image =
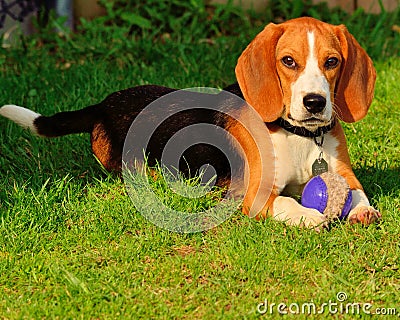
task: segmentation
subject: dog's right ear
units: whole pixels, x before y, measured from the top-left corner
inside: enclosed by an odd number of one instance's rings
[[[338,115],[341,120],[350,123],[361,120],[367,113],[369,107],[372,102],[374,94],[374,89],[376,77],[376,72],[371,59],[366,52],[349,32],[344,25],[335,27],[336,34],[341,44],[342,49],[343,63],[340,77],[337,85],[335,103],[338,108]]]
[[[283,96],[276,67],[276,49],[277,43],[284,31],[282,27],[276,24],[270,23],[265,27],[263,31],[259,33],[243,52],[239,58],[235,71],[238,82],[245,99],[259,114],[262,118],[264,122],[271,122],[277,119],[283,113]]]

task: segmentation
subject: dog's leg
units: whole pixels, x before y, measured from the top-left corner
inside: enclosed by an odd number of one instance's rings
[[[363,190],[357,189],[352,191],[352,197],[353,199],[352,204],[352,208],[349,214],[348,219],[351,224],[357,223],[361,223],[365,225],[368,225],[380,219],[381,217],[381,213],[370,205],[369,201]]]
[[[314,228],[317,232],[328,226],[328,222],[325,216],[315,209],[306,208],[300,205],[295,199],[284,196],[279,196],[275,194],[271,194],[264,207],[260,210],[260,203],[256,203],[255,198],[247,194],[243,203],[243,212],[251,217],[255,216],[256,219],[265,218],[268,216],[272,216],[275,220],[283,222],[288,225],[301,227]],[[255,208],[257,208],[258,215],[255,214]]]
[[[294,199],[289,197],[281,196],[277,196],[272,205],[272,214],[274,219],[285,222],[289,225],[294,225],[304,227],[315,228],[317,231],[327,226],[328,224],[326,217],[317,210],[303,207]]]
[[[342,143],[337,147],[338,156],[338,160],[336,164],[336,172],[345,178],[352,191],[352,203],[351,210],[348,216],[349,223],[361,223],[367,225],[373,223],[381,218],[380,212],[371,206],[361,184],[356,177],[352,169],[349,155],[347,145],[346,143]],[[334,134],[342,141],[346,141],[343,130],[341,126],[336,126],[334,129]]]
[[[370,205],[368,198],[365,194],[362,186],[354,174],[350,167],[347,167],[345,174],[341,174],[346,180],[349,185],[352,192],[352,203],[351,210],[348,216],[349,222],[353,224],[356,223],[361,223],[365,225],[368,225],[380,219],[381,217],[381,213]]]
[[[342,168],[341,174],[346,180],[349,185],[352,192],[352,203],[351,210],[348,216],[349,222],[353,224],[356,223],[361,223],[367,225],[373,223],[381,218],[381,213],[370,205],[369,201],[364,191],[362,186],[358,180],[355,176],[351,168],[347,166],[347,168],[344,172]]]

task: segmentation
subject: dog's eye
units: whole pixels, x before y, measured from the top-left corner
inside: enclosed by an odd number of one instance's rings
[[[330,69],[332,69],[339,65],[339,60],[335,57],[330,57],[332,58],[328,58],[325,63],[325,68]]]
[[[288,56],[286,56],[282,58],[281,61],[286,67],[293,69],[297,66],[295,61],[292,57]]]

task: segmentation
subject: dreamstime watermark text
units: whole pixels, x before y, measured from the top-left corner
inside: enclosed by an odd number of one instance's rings
[[[348,295],[344,292],[338,292],[335,300],[329,300],[320,304],[312,302],[296,303],[297,302],[289,303],[278,302],[280,303],[269,302],[267,299],[257,305],[257,313],[262,314],[278,314],[282,315],[289,314],[301,314],[312,315],[328,313],[329,314],[340,314],[359,315],[363,314],[372,315],[379,315],[398,316],[400,319],[400,311],[393,307],[380,307],[374,308],[373,304],[369,303],[352,302],[348,301]]]

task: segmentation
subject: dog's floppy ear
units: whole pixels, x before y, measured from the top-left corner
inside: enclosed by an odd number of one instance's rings
[[[340,42],[342,48],[343,62],[340,76],[338,80],[336,92],[335,103],[338,108],[338,115],[341,120],[349,123],[357,121],[363,118],[366,114],[373,98],[376,74],[372,61],[364,50],[350,33],[344,25],[336,26],[336,34]]]
[[[276,68],[276,46],[279,39],[283,32],[283,28],[270,22],[263,31],[259,33],[243,52],[239,58],[235,71],[238,82],[245,99],[260,115],[264,122],[271,122],[277,119],[281,114],[283,110],[283,100],[282,91]]]

